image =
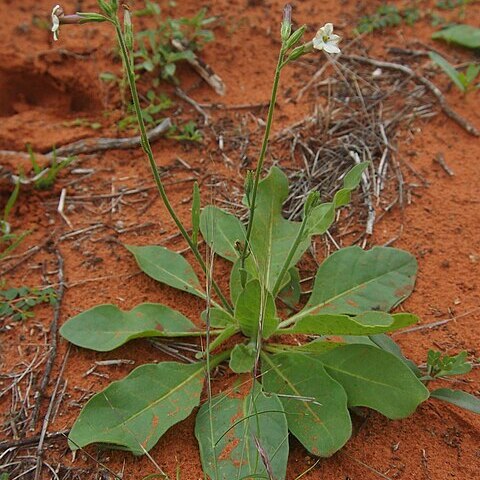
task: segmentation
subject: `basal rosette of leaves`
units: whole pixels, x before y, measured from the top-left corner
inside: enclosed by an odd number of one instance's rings
[[[426,375],[402,354],[397,345],[386,334],[418,322],[418,317],[408,313],[389,313],[412,293],[418,265],[412,254],[393,248],[375,247],[367,251],[355,246],[336,251],[319,266],[308,300],[304,298],[298,264],[316,236],[324,234],[333,223],[338,209],[349,203],[352,191],[358,186],[368,163],[357,164],[343,177],[343,185],[329,203],[320,203],[319,192],[311,192],[306,200],[301,223],[285,219],[281,211],[289,190],[287,176],[275,166],[261,179],[281,69],[314,49],[339,53],[332,23],[321,28],[313,40],[300,45],[306,26],[292,32],[291,7],[286,6],[281,29],[282,44],[276,68],[264,139],[255,175],[247,175],[244,200],[250,212],[247,226],[233,215],[213,205],[200,208],[200,191],[194,184],[190,235],[179,219],[165,192],[145,129],[132,63],[134,39],[130,10],[125,6],[121,23],[118,15],[119,3],[115,0],[98,0],[101,13],[79,13],[67,17],[58,5],[52,10],[53,31],[56,39],[60,24],[110,22],[115,30],[141,134],[143,147],[162,200],[212,287],[208,292],[184,256],[160,246],[126,245],[142,271],[156,281],[205,300],[207,307],[199,319],[191,319],[163,304],[143,303],[127,312],[112,304],[99,305],[70,319],[61,327],[60,334],[74,345],[101,352],[111,351],[133,339],[150,338],[206,337],[207,348],[194,363],[164,362],[139,366],[122,380],[114,382],[87,402],[69,433],[69,446],[74,450],[93,444],[127,450],[138,456],[147,453],[171,427],[188,417],[197,407],[195,433],[205,476],[213,480],[257,478],[285,480],[291,434],[313,455],[326,458],[342,448],[353,433],[349,408],[365,406],[395,420],[410,415],[431,396],[480,413],[480,400],[468,393],[442,388],[429,393],[426,384],[438,378],[468,372],[471,367],[465,360],[466,352],[453,357],[430,352]],[[231,370],[247,379],[240,386],[209,399],[201,405],[202,392],[213,368],[227,360]],[[197,244],[200,233],[211,251],[231,264],[229,298],[210,274]],[[307,335],[311,341],[293,346],[289,336]],[[232,349],[224,346],[228,339],[231,346],[233,337],[238,340]]]
[[[281,209],[288,192],[286,175],[275,166],[259,184],[256,218],[251,239],[251,253],[246,264],[246,283],[242,286],[238,264],[240,257],[238,246],[245,237],[245,227],[236,217],[214,206],[204,207],[197,223],[204,239],[217,255],[232,263],[230,285],[233,314],[212,299],[210,326],[220,353],[211,354],[210,369],[228,358],[231,370],[238,373],[253,372],[257,356],[256,341],[260,334],[263,339],[260,355],[261,373],[249,391],[224,393],[202,405],[197,413],[195,433],[199,443],[203,467],[208,477],[225,479],[255,475],[266,479],[270,468],[277,479],[284,479],[288,455],[288,432],[295,436],[311,454],[328,457],[345,445],[352,433],[349,407],[369,407],[392,419],[407,417],[430,395],[410,364],[392,345],[392,341],[384,334],[418,322],[413,314],[388,312],[409,296],[414,286],[418,262],[408,253],[394,248],[376,247],[367,251],[357,247],[345,248],[328,257],[318,269],[311,294],[304,308],[286,319],[280,305],[299,303],[301,293],[299,272],[295,266],[309,246],[313,236],[324,233],[332,224],[336,209],[346,203],[367,165],[359,164],[344,177],[344,185],[331,202],[316,205],[306,212],[302,223],[283,219]],[[71,449],[77,449],[95,443],[128,450],[139,455],[151,449],[168,429],[191,414],[199,405],[204,383],[206,362],[191,363],[168,362],[140,366],[121,381],[114,382],[87,402],[69,435]],[[77,346],[103,352],[110,351],[135,338],[168,337],[192,337],[206,335],[206,326],[201,327],[166,305],[146,303],[126,312],[114,305],[100,305],[71,318],[61,328],[62,336]],[[160,246],[127,246],[143,272],[159,282],[204,299],[207,295],[193,269],[183,256]],[[316,337],[309,343],[296,347],[282,341],[287,335],[306,334]],[[222,351],[221,343],[234,335],[243,339],[233,349]],[[261,461],[260,450],[267,456],[268,462]],[[293,255],[288,254],[296,243]]]

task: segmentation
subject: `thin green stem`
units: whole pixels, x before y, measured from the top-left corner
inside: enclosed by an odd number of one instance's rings
[[[142,147],[148,159],[155,183],[165,206],[183,237],[187,242],[195,257],[204,272],[206,273],[206,265],[196,245],[189,236],[187,231],[178,217],[174,209],[169,200],[162,181],[160,177],[151,146],[148,137],[144,121],[138,93],[136,86],[135,75],[131,65],[130,56],[119,21],[116,19],[114,24],[119,45],[132,97],[133,104],[139,127]],[[215,291],[222,303],[228,312],[232,313],[233,309],[215,281],[212,284]]]
[[[303,220],[300,228],[295,240],[290,249],[281,271],[277,279],[272,292],[275,299],[281,287],[283,279],[290,267],[291,262],[297,250],[299,245],[302,240],[306,225],[307,221],[307,216],[305,216]]]
[[[205,352],[201,352],[198,356],[198,358],[202,358],[229,339],[234,335],[238,333],[239,329],[234,325],[230,325],[220,332],[216,331],[211,332],[212,335],[217,335],[215,339],[211,341],[205,350]]]
[[[284,57],[285,56],[284,45],[282,44],[277,63],[273,84],[263,141],[257,165],[254,179],[254,183],[249,204],[250,213],[247,228],[245,243],[241,258],[241,262],[242,272],[245,268],[245,262],[248,254],[250,238],[252,233],[253,224],[256,205],[256,200],[259,182],[263,167],[269,140],[275,107],[280,75]],[[242,286],[244,286],[245,279],[245,275],[242,275]]]

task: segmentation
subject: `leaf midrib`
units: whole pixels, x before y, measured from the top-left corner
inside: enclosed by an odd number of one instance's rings
[[[197,286],[193,286],[195,285],[189,283],[183,279],[165,269],[153,262],[148,259],[148,257],[144,256],[143,257],[142,256],[143,260],[144,261],[150,265],[151,265],[163,272],[164,272],[169,276],[175,279],[185,286],[189,287],[187,290],[192,289],[203,298],[205,298],[205,293],[200,290],[197,289]],[[198,286],[200,285],[200,284],[197,278]],[[160,282],[165,283],[167,282],[162,282],[160,279]]]
[[[362,287],[380,279],[392,273],[399,272],[397,271],[406,266],[411,260],[409,260],[401,265],[395,270],[391,270],[379,276],[375,277],[352,288],[344,291],[339,294],[327,299],[320,304],[311,307],[307,310],[303,310],[293,317],[292,318],[298,319],[310,314],[310,312],[316,309],[324,307],[326,304],[331,303],[344,296],[348,295]]]
[[[273,369],[290,387],[295,393],[298,397],[304,397],[300,393],[290,381],[287,377],[284,376],[279,368],[269,359],[267,355],[262,358],[265,358],[269,364]],[[307,402],[303,402],[304,408],[311,412],[314,417],[319,420],[321,426],[329,436],[332,442],[334,442],[334,437],[326,426],[323,420],[312,410],[310,406]]]
[[[167,398],[172,395],[196,377],[204,368],[202,364],[199,364],[199,368],[195,372],[195,373],[189,376],[175,387],[169,390],[163,395],[155,401],[126,419],[121,422],[117,425],[108,428],[103,432],[105,433],[121,427],[121,425],[131,421],[147,411],[153,408]],[[108,403],[108,398],[104,391],[103,394]]]

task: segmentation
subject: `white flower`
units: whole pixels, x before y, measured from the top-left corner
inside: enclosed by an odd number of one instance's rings
[[[53,33],[54,42],[58,40],[58,34],[60,25],[60,21],[59,16],[62,12],[60,5],[56,5],[52,10],[51,16],[52,26],[51,30]]]
[[[341,38],[339,35],[333,34],[333,23],[326,23],[323,27],[318,30],[313,40],[313,47],[319,50],[323,50],[328,53],[341,53],[340,49],[338,48],[338,44]]]

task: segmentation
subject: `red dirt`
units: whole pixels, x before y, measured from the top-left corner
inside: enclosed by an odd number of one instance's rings
[[[163,244],[179,250],[185,246],[169,236],[176,230],[152,189],[137,203],[118,203],[112,212],[110,200],[67,203],[65,211],[75,230],[100,223],[107,227],[61,241],[60,236],[71,231],[56,211],[61,188],[68,188],[68,197],[114,193],[124,186],[135,187],[153,184],[141,150],[114,151],[84,159],[81,167],[96,169],[94,175],[67,187],[80,176],[63,173],[52,191],[40,192],[27,188],[22,191],[12,223],[14,230],[33,230],[17,252],[21,252],[37,244],[47,246],[8,274],[8,284],[38,286],[57,283],[55,244],[65,260],[66,293],[61,306],[61,323],[71,316],[100,303],[116,303],[125,310],[145,301],[165,303],[196,321],[202,309],[202,301],[159,284],[141,274],[122,244]],[[478,160],[480,153],[479,141],[440,114],[428,123],[417,123],[414,131],[404,131],[400,143],[400,154],[430,186],[417,190],[405,212],[395,210],[376,224],[372,243],[381,244],[402,232],[395,245],[413,253],[419,260],[420,271],[415,292],[404,305],[427,323],[451,317],[452,321],[438,328],[394,336],[408,356],[420,364],[431,347],[452,354],[466,349],[471,359],[479,356],[480,331],[475,322],[480,320],[480,212],[478,196]],[[0,55],[0,149],[21,150],[30,142],[36,152],[48,152],[52,147],[99,134],[89,128],[64,126],[79,117],[104,124],[101,136],[116,135],[113,120],[102,116],[116,97],[97,77],[102,71],[119,71],[119,63],[112,63],[112,35],[107,25],[62,28],[59,42],[53,46],[48,30],[33,26],[32,18],[47,19],[53,3],[45,0],[3,1],[0,6],[0,36],[3,46]],[[374,413],[357,422],[357,430],[345,448],[331,458],[322,460],[303,479],[367,479],[384,478],[440,480],[477,478],[480,470],[479,417],[451,406],[428,400],[411,418],[392,422]],[[198,102],[251,103],[268,101],[277,48],[278,16],[283,4],[279,1],[218,0],[209,2],[180,2],[171,15],[193,14],[206,3],[211,14],[221,16],[222,26],[216,29],[216,41],[205,48],[202,56],[226,82],[228,94],[221,100],[187,68],[181,70],[182,85]],[[180,157],[201,173],[203,200],[216,195],[212,184],[219,182],[239,188],[244,173],[235,150],[230,154],[232,164],[223,161],[213,141],[200,148],[183,146],[173,140],[160,140],[153,145],[158,164],[169,171],[167,182],[184,178],[185,182],[167,188],[180,215],[188,223],[192,173],[175,160]],[[140,339],[110,353],[96,353],[71,346],[63,377],[67,381],[65,396],[49,432],[70,428],[79,411],[77,402],[127,374],[135,365],[96,368],[107,377],[84,374],[97,359],[133,359],[137,365],[169,359]],[[48,351],[48,331],[53,311],[48,307],[37,307],[34,319],[10,324],[2,333],[2,372],[22,371],[21,361],[27,363]],[[203,479],[191,417],[166,433],[150,454],[172,478],[179,466],[182,480]],[[332,20],[346,37],[361,13],[372,10],[381,2],[346,2],[305,0],[294,5],[294,20],[307,23],[311,28]],[[424,19],[413,27],[395,28],[370,37],[372,55],[388,59],[387,46],[413,47],[416,38],[463,61],[468,58],[465,52],[429,41],[432,28]],[[86,450],[114,472],[123,472],[124,479],[140,479],[157,470],[147,457],[136,458],[124,452],[99,452],[93,447]],[[276,129],[294,122],[312,110],[307,101],[297,106],[282,100],[288,90],[300,88],[309,76],[300,67],[288,70],[281,83]],[[101,467],[81,452],[74,461],[64,439],[57,439],[44,454],[48,464],[93,469],[81,479],[100,478]],[[464,97],[452,89],[446,95],[453,107],[479,128],[478,90]],[[292,439],[288,479],[293,479],[316,461]],[[461,381],[460,388],[478,394],[480,375],[477,367]],[[61,339],[48,393],[53,388],[69,345]],[[467,23],[480,24],[480,5],[467,6]],[[440,151],[456,175],[450,178],[433,159]],[[2,423],[7,421],[12,398],[1,398]],[[112,229],[149,223],[153,225],[120,235]],[[230,377],[219,375],[213,384],[216,391],[231,383]],[[190,106],[180,103],[185,120],[198,116]],[[96,1],[81,1],[83,11],[95,10]],[[435,81],[445,92],[449,82],[440,74]],[[10,187],[4,183],[0,191],[3,202]],[[43,363],[35,371],[37,383],[43,373]],[[217,268],[224,277],[228,267],[219,262]],[[74,10],[74,1],[65,2],[65,10]],[[49,401],[42,401],[42,417]],[[53,478],[45,468],[43,478]],[[422,9],[433,2],[419,2]],[[222,112],[214,114],[214,121],[223,116]],[[259,130],[253,144],[258,147]],[[2,380],[0,389],[10,382]]]

